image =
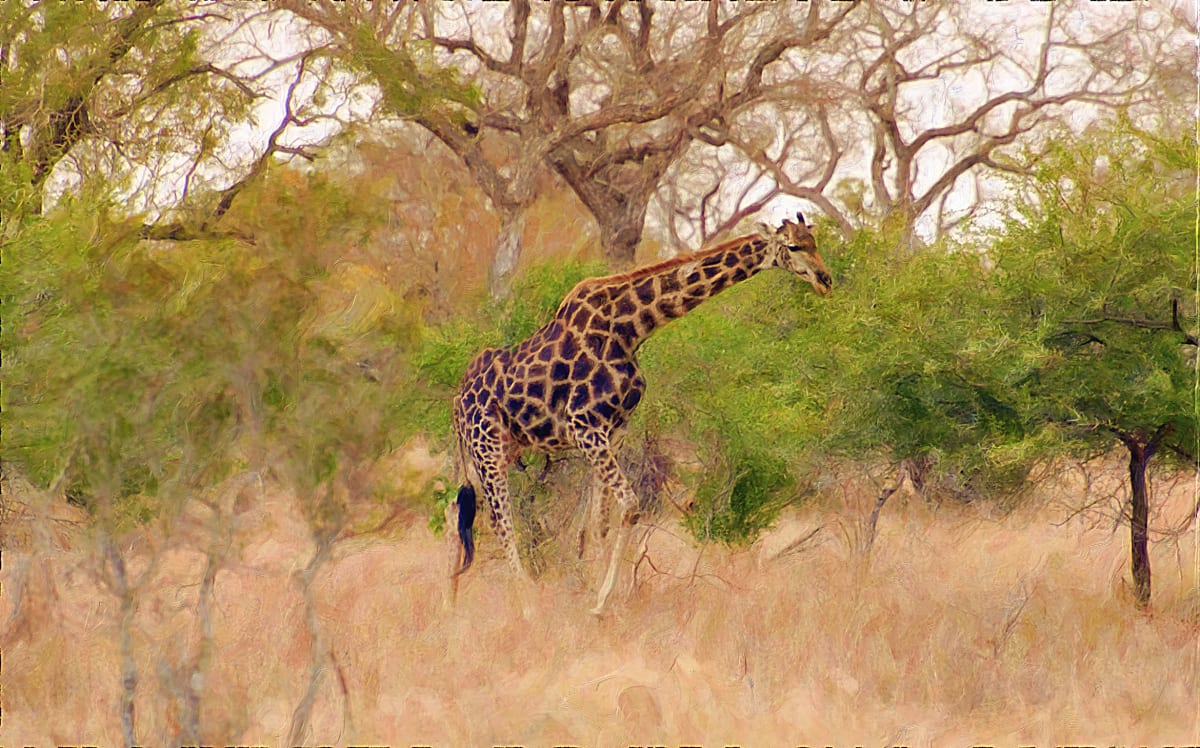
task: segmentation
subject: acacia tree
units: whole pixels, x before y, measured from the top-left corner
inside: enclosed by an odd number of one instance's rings
[[[941,245],[899,260],[889,252],[894,239],[863,231],[838,258],[839,295],[817,309],[817,321],[798,332],[808,353],[809,383],[828,395],[835,408],[817,446],[857,457],[874,453],[928,467],[927,477],[966,501],[1022,485],[1034,463],[1065,455],[1092,457],[1119,448],[1129,455],[1128,503],[1119,517],[1130,525],[1133,589],[1140,608],[1150,601],[1150,495],[1147,477],[1153,462],[1200,470],[1200,416],[1195,399],[1198,334],[1195,254],[1194,135],[1153,135],[1124,122],[1095,128],[1087,140],[1053,146],[1042,156],[1027,190],[1013,202],[1014,217],[997,237],[972,239],[948,253]],[[1156,132],[1180,132],[1163,122]]]
[[[1150,502],[1147,474],[1155,457],[1200,470],[1200,420],[1195,395],[1198,337],[1195,254],[1194,135],[1153,135],[1127,125],[1106,131],[1104,143],[1054,148],[1040,168],[1019,220],[1012,222],[993,250],[1010,326],[1033,329],[1044,354],[1042,363],[1024,387],[1032,394],[1027,416],[1062,428],[1078,451],[1125,449],[1129,463],[1129,502],[1121,517],[1130,525],[1132,578],[1138,607],[1147,607],[1152,590],[1148,549]],[[1173,132],[1168,124],[1160,132]]]
[[[537,3],[519,0],[499,6],[399,3],[386,8],[288,2],[285,7],[330,34],[337,52],[372,73],[395,109],[429,131],[462,160],[503,218],[493,271],[493,291],[516,264],[525,209],[537,195],[538,182],[550,173],[567,185],[598,221],[602,249],[615,264],[629,263],[642,236],[647,207],[671,164],[707,129],[735,116],[770,94],[773,70],[788,54],[811,47],[828,36],[854,10],[854,4],[832,7],[817,3],[793,6],[707,4],[703,6],[623,2]],[[453,67],[478,91],[478,98],[462,97],[459,112],[423,105],[410,95]]]

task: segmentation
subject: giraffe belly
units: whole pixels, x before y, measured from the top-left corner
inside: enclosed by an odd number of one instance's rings
[[[567,426],[550,420],[543,420],[535,423],[528,427],[523,427],[518,424],[514,424],[510,432],[516,450],[532,449],[539,452],[548,453],[570,450],[575,448],[574,440]]]
[[[530,448],[545,452],[569,448],[572,442],[566,420],[554,411],[544,397],[533,397],[543,389],[530,383],[508,390],[504,404],[504,415],[508,433],[518,448]]]
[[[630,414],[639,402],[645,387],[645,382],[633,366],[621,361],[617,366],[602,365],[597,367],[598,376],[593,377],[590,381],[577,385],[568,404],[569,419],[590,430],[596,429],[609,433],[624,427]]]

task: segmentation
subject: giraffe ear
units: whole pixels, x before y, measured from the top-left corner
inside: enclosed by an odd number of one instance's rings
[[[775,230],[765,223],[761,222],[757,224],[757,230],[763,237],[768,238],[772,237],[776,234]]]

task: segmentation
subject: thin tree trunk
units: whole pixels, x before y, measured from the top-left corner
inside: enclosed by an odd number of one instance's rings
[[[1146,475],[1149,462],[1154,452],[1155,445],[1145,445],[1133,439],[1125,443],[1130,453],[1129,467],[1131,490],[1131,560],[1136,604],[1139,609],[1145,609],[1149,604],[1151,593],[1151,571],[1148,550],[1148,516],[1149,502]]]
[[[512,275],[520,258],[523,236],[526,220],[525,211],[521,208],[503,212],[499,234],[496,244],[496,249],[489,275],[489,290],[492,297],[497,299],[505,297],[509,294]]]
[[[138,672],[134,655],[132,634],[134,607],[134,593],[129,584],[125,562],[112,538],[106,538],[104,542],[106,555],[111,568],[113,588],[120,602],[120,613],[118,634],[122,665],[121,672],[121,695],[120,718],[125,745],[133,746],[138,744],[136,737],[135,701],[138,682]]]

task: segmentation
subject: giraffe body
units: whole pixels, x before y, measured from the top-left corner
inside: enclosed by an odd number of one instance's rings
[[[778,230],[760,226],[760,232],[702,251],[620,275],[584,280],[567,294],[551,321],[513,349],[486,349],[469,365],[454,401],[453,426],[458,445],[458,460],[466,482],[458,497],[460,549],[454,579],[472,564],[475,486],[481,489],[491,524],[517,574],[524,574],[517,549],[507,482],[507,470],[526,449],[549,453],[570,449],[582,451],[601,490],[599,516],[604,519],[614,499],[622,510],[622,519],[595,612],[601,612],[616,579],[618,563],[632,525],[636,523],[636,496],[612,453],[632,412],[641,400],[646,384],[635,357],[639,345],[658,327],[682,315],[716,293],[769,267],[782,267],[808,279],[819,293],[826,294],[832,283],[801,215],[799,225],[786,221]]]

